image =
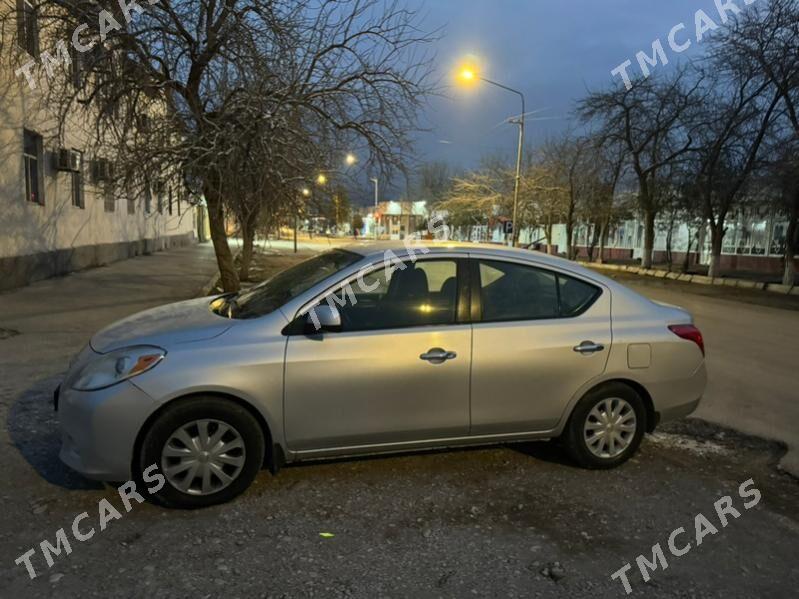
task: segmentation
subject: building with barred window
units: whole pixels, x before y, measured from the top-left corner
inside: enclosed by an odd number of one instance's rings
[[[103,156],[102,148],[86,142],[91,123],[86,113],[68,115],[62,120],[43,102],[42,89],[31,89],[23,74],[15,75],[13,64],[27,58],[39,59],[40,41],[35,12],[29,0],[16,0],[17,29],[3,27],[2,53],[19,53],[0,60],[0,256],[0,289],[18,287],[40,279],[193,242],[201,215],[196,207],[188,202],[177,179],[155,181],[143,189],[120,191],[120,182],[115,180],[113,162]]]

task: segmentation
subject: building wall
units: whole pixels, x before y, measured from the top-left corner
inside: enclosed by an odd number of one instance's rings
[[[0,289],[16,287],[39,279],[195,241],[198,216],[195,209],[185,201],[178,203],[177,185],[172,184],[172,215],[168,205],[169,187],[163,192],[163,209],[159,213],[157,194],[152,193],[149,212],[145,210],[144,192],[132,198],[133,213],[129,213],[128,198],[106,195],[104,184],[93,181],[91,163],[103,149],[88,151],[92,120],[91,114],[83,108],[68,116],[63,127],[59,127],[52,107],[45,105],[42,86],[32,91],[23,76],[14,76],[14,60],[27,59],[14,40],[14,27],[5,27],[0,47],[5,55],[0,63],[0,225]],[[26,196],[23,144],[24,128],[42,135],[42,171],[43,203],[29,201]],[[82,168],[83,190],[83,208],[72,204],[72,174],[55,169],[54,154],[61,147],[86,151]],[[113,198],[106,207],[108,197]]]
[[[721,260],[721,269],[726,272],[747,271],[778,275],[782,273],[785,247],[785,233],[788,224],[780,215],[756,209],[751,212],[733,214],[728,223],[728,232],[725,237]],[[610,232],[605,250],[605,259],[615,261],[631,261],[640,259],[643,252],[643,223],[637,220],[629,220],[617,224]],[[672,255],[674,265],[683,263],[690,238],[693,249],[697,247],[696,228],[683,223],[675,225],[672,236]],[[653,259],[654,264],[662,264],[666,262],[667,224],[659,221],[656,226]],[[575,230],[573,243],[580,258],[587,258],[592,232],[588,226],[578,225]],[[708,265],[710,260],[710,232],[705,230],[700,250],[692,249],[690,265]],[[538,243],[545,246],[543,229],[529,229],[521,232],[520,239],[521,243]],[[563,254],[567,246],[565,225],[559,224],[553,227],[552,241]]]

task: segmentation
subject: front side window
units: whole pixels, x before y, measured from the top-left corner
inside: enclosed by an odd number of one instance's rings
[[[23,163],[25,184],[26,200],[34,203],[43,204],[44,202],[42,191],[43,185],[42,177],[43,155],[43,150],[42,137],[36,133],[28,130],[23,130]]]
[[[596,286],[562,274],[515,263],[479,260],[480,292],[483,322],[521,321],[575,317],[587,310],[601,294],[601,290]]]
[[[343,250],[334,250],[321,254],[285,270],[268,280],[246,291],[227,297],[216,300],[212,305],[213,311],[231,318],[242,319],[256,318],[272,312],[324,280],[362,259],[361,255]]]
[[[457,261],[449,259],[434,260],[420,260],[415,263],[391,264],[386,268],[382,266],[351,282],[349,287],[350,293],[336,292],[336,300],[342,323],[342,332],[347,332],[453,324],[456,320],[458,288],[457,279]]]

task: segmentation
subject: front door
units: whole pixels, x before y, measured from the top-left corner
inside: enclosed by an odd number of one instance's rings
[[[473,337],[472,390],[471,410],[473,435],[547,431],[556,427],[569,401],[585,383],[604,372],[611,345],[610,299],[607,291],[578,278],[518,263],[475,259],[472,271],[478,289]],[[586,342],[580,352],[574,349]]]
[[[287,442],[291,451],[310,451],[429,440],[468,435],[469,428],[469,374],[471,359],[471,324],[458,324],[459,272],[459,261],[453,258],[431,258],[385,269],[382,264],[349,285],[353,293],[338,307],[342,320],[341,331],[308,336],[298,335],[289,337],[286,353],[284,410]]]

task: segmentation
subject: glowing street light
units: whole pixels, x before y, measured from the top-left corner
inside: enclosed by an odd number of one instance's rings
[[[322,186],[326,185],[328,180],[326,175],[324,173],[320,173],[316,179],[316,183],[321,186]]]
[[[473,61],[465,60],[456,72],[456,79],[462,86],[467,87],[474,86],[481,81],[517,95],[521,98],[521,113],[519,118],[509,121],[519,126],[519,138],[518,143],[512,220],[513,224],[513,230],[511,236],[511,245],[515,246],[517,241],[519,228],[517,223],[519,191],[520,187],[525,128],[525,97],[522,92],[491,80],[481,77],[479,70]]]
[[[479,80],[479,76],[477,72],[476,68],[470,65],[466,64],[466,65],[461,66],[456,76],[457,80],[461,83],[465,85],[471,85],[475,83]]]
[[[310,189],[309,189],[306,187],[301,190],[302,195],[307,198],[308,197],[310,197],[311,193]]]
[[[352,153],[348,153],[345,158],[345,162],[347,166],[352,166],[356,164],[357,162],[357,157]]]

